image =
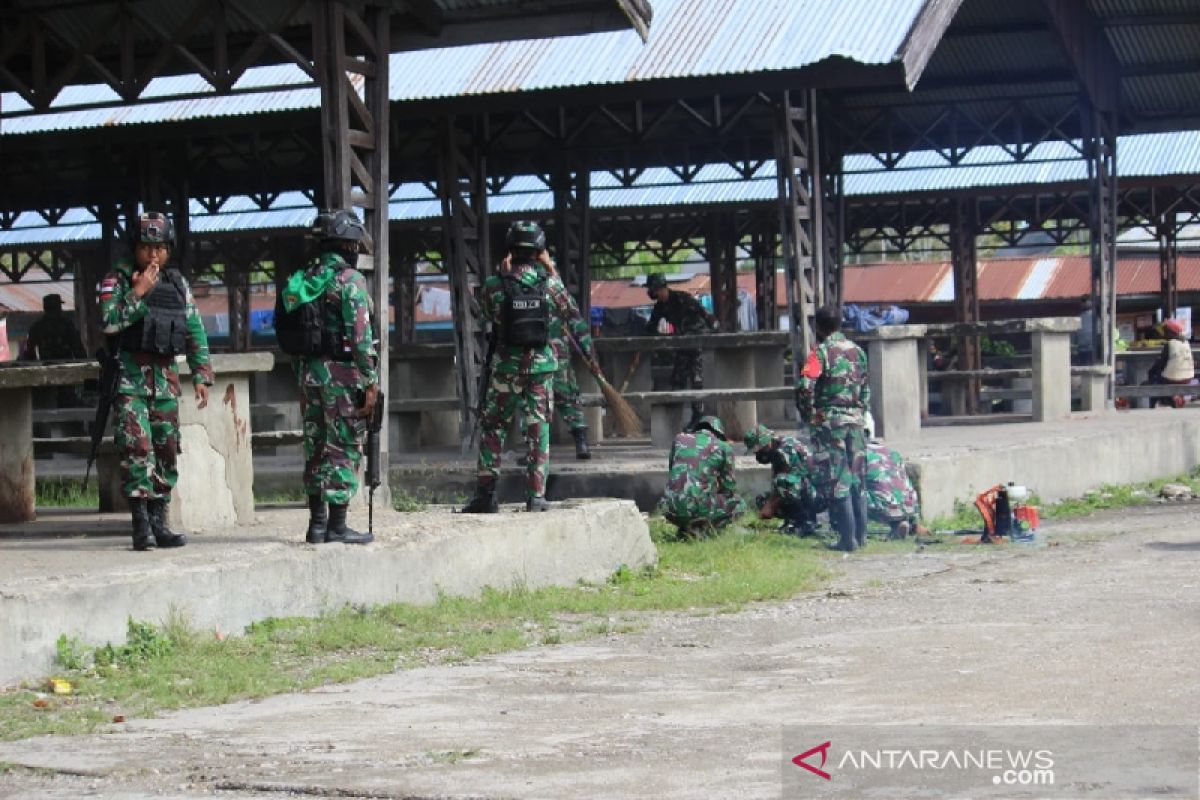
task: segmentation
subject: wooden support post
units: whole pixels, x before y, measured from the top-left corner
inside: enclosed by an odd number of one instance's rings
[[[705,247],[709,263],[711,293],[714,313],[722,332],[734,332],[738,330],[737,316],[738,306],[737,291],[736,246],[732,221],[727,215],[713,214],[709,219],[705,240]]]
[[[1089,185],[1089,244],[1091,268],[1092,299],[1095,316],[1095,345],[1096,363],[1115,369],[1113,334],[1116,309],[1115,281],[1116,257],[1116,210],[1117,204],[1116,123],[1114,114],[1101,112],[1084,103],[1082,109],[1085,134],[1084,149],[1086,154]]]
[[[1158,213],[1155,223],[1160,271],[1160,304],[1165,318],[1173,318],[1178,310],[1178,247],[1177,238],[1178,228],[1172,211]]]
[[[955,322],[978,322],[980,318],[976,237],[977,225],[977,208],[975,200],[957,199],[954,205],[950,234],[951,244],[951,255],[954,283]],[[976,335],[958,336],[958,368],[962,370],[977,370],[981,368],[980,338]],[[979,414],[979,398],[981,382],[973,377],[967,381],[965,397],[965,414]]]

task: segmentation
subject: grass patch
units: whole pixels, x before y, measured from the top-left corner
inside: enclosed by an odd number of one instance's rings
[[[82,479],[54,477],[46,477],[37,479],[35,489],[35,504],[39,507],[86,508],[94,510],[99,507],[99,499],[97,482],[94,476],[89,482],[88,488],[84,488]]]
[[[303,488],[298,487],[293,489],[271,491],[260,493],[255,493],[254,497],[256,505],[269,505],[303,503],[307,501],[307,496]]]
[[[368,608],[346,607],[317,618],[268,619],[249,626],[241,637],[196,630],[174,613],[162,627],[130,620],[126,644],[90,648],[64,635],[56,648],[62,668],[56,675],[73,683],[71,695],[53,695],[44,682],[0,693],[0,741],[43,734],[88,732],[103,727],[119,715],[129,719],[170,709],[210,705],[306,689],[418,666],[464,661],[488,654],[638,630],[643,612],[697,609],[704,613],[735,610],[755,601],[784,599],[817,587],[828,575],[826,554],[816,540],[781,536],[749,517],[716,536],[696,542],[673,541],[671,527],[654,518],[650,525],[661,556],[657,565],[643,569],[620,568],[604,583],[565,588],[485,590],[479,598],[444,597],[428,607],[398,604]]]

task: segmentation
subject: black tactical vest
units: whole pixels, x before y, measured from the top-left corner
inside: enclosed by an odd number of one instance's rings
[[[539,280],[533,285],[524,284],[517,275],[503,275],[504,303],[502,318],[503,339],[506,345],[530,349],[544,347],[549,343],[549,315],[545,276],[539,275]]]
[[[147,305],[147,313],[142,319],[120,333],[121,350],[168,356],[175,356],[185,352],[187,331],[186,308],[186,292],[181,274],[177,269],[165,269],[162,274],[162,278],[144,298]]]

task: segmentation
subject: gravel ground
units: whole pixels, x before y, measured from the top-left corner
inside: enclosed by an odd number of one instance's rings
[[[833,584],[824,591],[727,615],[667,614],[646,616],[641,632],[487,658],[464,665],[420,669],[320,690],[130,722],[103,734],[0,743],[0,761],[28,766],[0,776],[0,798],[369,797],[424,798],[779,798],[786,725],[893,723],[966,724],[1142,723],[1195,725],[1200,704],[1195,665],[1200,658],[1200,526],[1194,505],[1171,503],[1044,527],[1052,546],[962,549],[848,557]]]

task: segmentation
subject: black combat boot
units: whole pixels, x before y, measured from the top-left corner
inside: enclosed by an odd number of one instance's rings
[[[474,496],[462,510],[462,513],[470,513],[474,514],[485,513],[498,513],[498,504],[496,498],[496,477],[479,478]]]
[[[839,535],[839,539],[835,548],[848,553],[856,551],[857,546],[856,525],[852,499],[848,496],[843,498],[836,498],[830,501],[829,508],[830,520],[832,525]]]
[[[577,460],[589,460],[591,456],[587,439],[587,427],[572,428],[572,433],[575,443],[575,453]]]
[[[550,510],[551,505],[544,497],[539,496],[535,497],[527,498],[526,509],[527,512],[544,512]]]
[[[347,527],[346,520],[348,505],[330,503],[329,508],[327,528],[325,538],[325,543],[367,544],[373,542],[374,536],[370,533],[362,533]]]
[[[155,544],[150,522],[146,498],[129,498],[132,522],[132,530],[133,548],[138,551],[145,551],[153,548]]]
[[[171,548],[184,546],[187,542],[186,535],[173,533],[168,526],[168,498],[151,498],[147,502],[149,521],[152,533],[159,548]]]
[[[868,512],[865,492],[860,488],[852,489],[851,497],[854,516],[856,540],[858,548],[865,547],[867,542],[867,534]]]
[[[328,513],[327,506],[322,496],[318,495],[308,495],[308,501],[310,517],[306,538],[308,544],[325,544],[328,527]]]

